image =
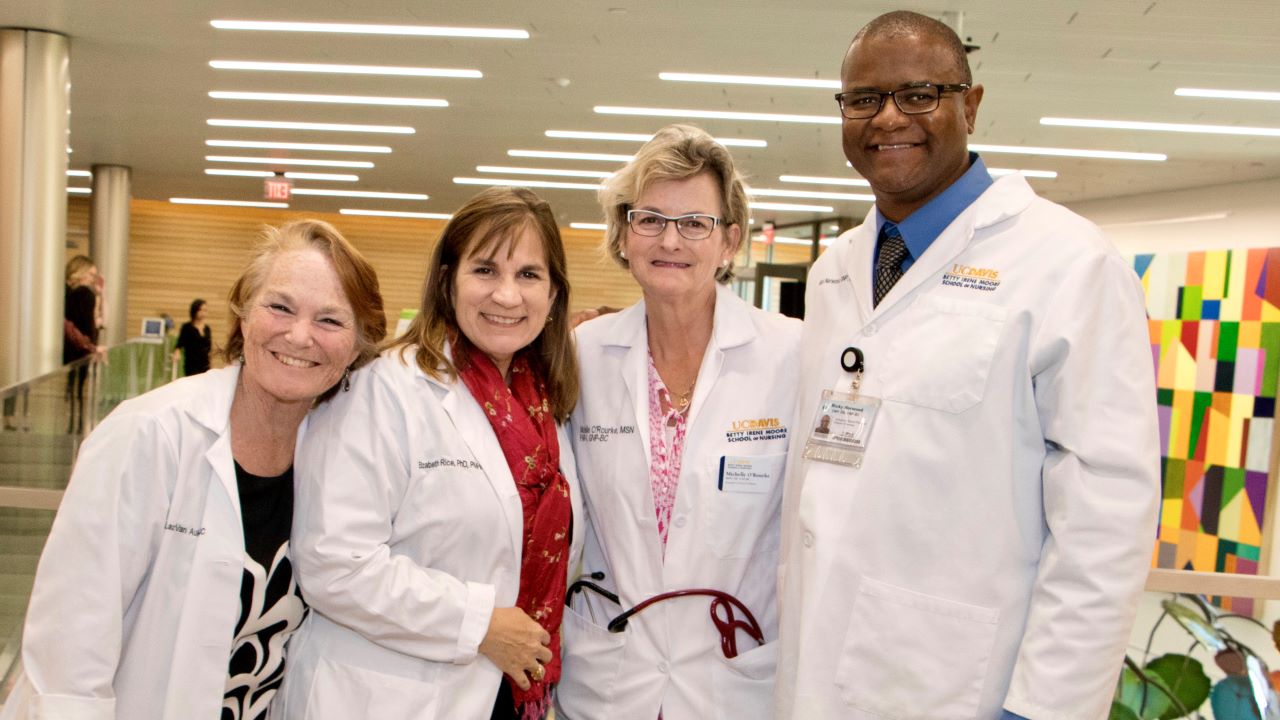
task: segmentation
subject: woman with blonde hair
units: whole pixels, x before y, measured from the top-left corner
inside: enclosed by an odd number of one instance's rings
[[[299,579],[314,612],[296,638],[279,710],[285,718],[315,720],[359,718],[543,718],[550,708],[551,690],[560,679],[559,629],[568,575],[581,532],[574,465],[567,436],[560,428],[577,401],[578,377],[567,321],[569,288],[563,244],[549,205],[526,189],[494,188],[481,192],[453,215],[433,253],[417,318],[375,361],[352,377],[352,390],[316,414],[299,459],[299,501],[294,539]]]
[[[306,613],[290,564],[294,451],[312,407],[344,389],[349,372],[372,359],[385,333],[385,318],[375,270],[330,224],[303,219],[268,231],[231,292],[230,366],[174,382],[121,404],[91,433],[83,445],[39,564],[23,636],[23,676],[0,717],[32,720],[75,718],[262,720],[283,675],[285,644]]]
[[[584,549],[583,582],[575,584],[565,616],[565,677],[556,695],[560,717],[575,720],[602,718],[689,720],[769,718],[776,656],[776,582],[784,460],[791,439],[800,322],[748,306],[727,287],[749,220],[745,190],[727,150],[699,128],[677,124],[660,130],[601,190],[608,253],[637,280],[644,299],[626,310],[583,323],[577,331],[583,397],[572,418],[574,444],[589,523]]]

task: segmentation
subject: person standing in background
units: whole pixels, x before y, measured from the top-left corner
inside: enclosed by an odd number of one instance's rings
[[[211,329],[206,321],[206,300],[196,298],[190,305],[190,320],[181,326],[177,343],[173,352],[173,360],[176,364],[181,356],[183,360],[183,375],[188,376],[203,373],[210,369],[210,357],[212,349],[212,338]]]
[[[106,348],[97,344],[98,332],[98,295],[94,288],[99,284],[98,268],[88,256],[76,255],[68,261],[65,270],[66,287],[64,297],[64,337],[62,359],[64,365],[91,355],[98,360],[105,359]],[[66,396],[70,404],[68,433],[82,433],[84,423],[84,388],[89,369],[87,364],[81,364],[69,372]]]
[[[870,185],[877,202],[863,224],[838,238],[809,272],[801,356],[800,417],[814,429],[829,414],[832,432],[793,442],[783,509],[781,644],[776,702],[778,720],[963,719],[1098,720],[1106,716],[1151,557],[1160,485],[1154,378],[1142,289],[1132,269],[1092,223],[1037,195],[1019,174],[992,180],[981,159],[967,148],[984,90],[973,81],[962,42],[949,27],[924,15],[898,11],[879,16],[856,34],[844,60],[839,104],[845,157]]]

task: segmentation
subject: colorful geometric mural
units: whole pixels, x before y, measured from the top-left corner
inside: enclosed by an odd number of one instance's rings
[[[1146,293],[1153,358],[1156,366],[1162,454],[1163,501],[1154,564],[1161,567],[1257,575],[1266,533],[1262,527],[1268,496],[1271,450],[1280,363],[1280,248],[1139,255],[1133,261]],[[1253,610],[1251,600],[1222,598],[1219,602],[1233,611],[1248,614]]]

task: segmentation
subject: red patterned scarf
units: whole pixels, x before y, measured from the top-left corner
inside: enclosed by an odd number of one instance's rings
[[[520,715],[527,720],[544,717],[550,705],[550,688],[559,680],[561,667],[560,636],[570,548],[569,532],[572,514],[568,483],[559,467],[560,455],[556,427],[543,380],[532,371],[524,352],[517,355],[511,363],[509,387],[489,357],[466,342],[467,356],[459,368],[460,378],[483,409],[497,437],[517,487],[523,510],[524,543],[517,605],[550,634],[552,658],[545,666],[545,676],[524,692],[508,680]]]

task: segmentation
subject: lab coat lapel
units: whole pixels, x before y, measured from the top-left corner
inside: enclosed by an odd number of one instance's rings
[[[523,513],[514,481],[498,440],[482,408],[471,395],[461,379],[450,381],[432,378],[418,369],[424,379],[442,393],[440,400],[442,408],[448,416],[473,457],[482,466],[482,473],[499,499],[506,519],[509,539],[515,556],[520,559],[522,553]]]
[[[619,313],[619,318],[603,342],[604,346],[613,346],[625,349],[620,369],[627,396],[630,400],[636,431],[641,441],[645,458],[650,457],[650,443],[648,412],[648,359],[649,351],[646,332],[645,303],[641,301]]]
[[[215,390],[207,394],[208,402],[190,408],[187,412],[192,419],[218,437],[203,455],[225,492],[237,518],[241,516],[238,488],[234,472],[234,460],[231,447],[230,413],[241,366],[236,365],[221,371],[221,381]]]
[[[874,212],[867,214],[868,220],[858,227],[851,230],[839,239],[833,247],[835,251],[842,253],[840,266],[848,277],[847,281],[852,288],[858,318],[857,327],[864,326],[873,313],[872,282],[873,273],[874,251],[876,238]]]
[[[756,332],[745,303],[739,301],[727,286],[717,285],[714,311],[712,335],[704,354],[697,378],[688,421],[690,428],[696,428],[698,417],[720,376],[726,351],[747,344],[755,338]]]

